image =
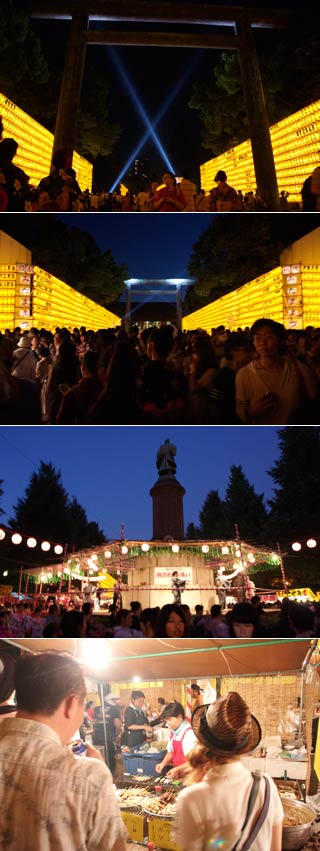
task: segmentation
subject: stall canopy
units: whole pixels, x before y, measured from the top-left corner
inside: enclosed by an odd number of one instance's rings
[[[110,680],[114,682],[131,682],[138,676],[142,681],[157,679],[186,679],[192,677],[238,676],[280,672],[299,671],[312,643],[309,639],[252,639],[248,640],[234,639],[129,639],[65,639],[7,639],[4,643],[17,646],[27,651],[34,652],[54,651],[70,653],[78,658],[83,659],[100,680]]]

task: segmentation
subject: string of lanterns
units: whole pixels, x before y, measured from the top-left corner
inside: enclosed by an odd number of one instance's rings
[[[312,538],[310,538],[304,542],[309,549],[313,549],[316,548],[318,543],[316,539]],[[293,551],[298,552],[300,552],[302,548],[302,543],[301,543],[297,541],[293,543],[292,543],[291,547]]]
[[[0,541],[3,541],[7,535],[11,536],[10,541],[15,545],[20,545],[24,540],[28,548],[33,549],[37,547],[40,543],[41,550],[44,552],[49,552],[53,548],[54,553],[57,555],[62,555],[64,552],[64,547],[60,544],[55,544],[50,542],[46,540],[38,540],[32,536],[26,536],[16,532],[12,532],[11,530],[0,528]]]

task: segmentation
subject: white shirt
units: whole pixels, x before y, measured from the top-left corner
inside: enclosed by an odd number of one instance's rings
[[[58,735],[46,724],[14,717],[5,717],[0,725],[0,847],[8,851],[126,851],[126,829],[122,821],[114,791],[112,777],[108,768],[96,758],[76,758],[69,749],[62,746]]]
[[[173,740],[180,741],[183,739],[182,744],[182,749],[184,756],[187,756],[189,752],[193,749],[198,742],[192,729],[188,722],[184,721],[180,726],[177,731],[171,731],[171,733],[174,733],[174,737],[171,737],[168,742],[167,751],[171,753],[173,752]]]
[[[204,851],[207,842],[211,840],[213,846],[215,840],[222,839],[224,851],[230,851],[238,839],[245,816],[252,783],[252,775],[239,760],[210,770],[205,776],[204,780],[182,790],[178,797],[175,841],[185,851]],[[283,810],[276,786],[271,778],[269,778],[271,788],[270,803],[267,817],[249,851],[270,851],[273,826],[283,821]],[[262,778],[253,812],[244,834],[243,845],[263,805],[265,791],[265,784]]]
[[[236,375],[236,396],[239,407],[239,415],[244,422],[245,418],[241,413],[240,408],[244,411],[248,405],[257,402],[269,391],[275,395],[275,402],[271,409],[252,418],[250,423],[260,425],[274,425],[288,424],[304,401],[302,393],[302,382],[304,382],[306,393],[309,399],[315,398],[317,390],[314,374],[306,364],[299,362],[296,367],[287,357],[282,357],[282,366],[280,370],[269,371],[262,367],[259,359],[253,361],[239,370]]]

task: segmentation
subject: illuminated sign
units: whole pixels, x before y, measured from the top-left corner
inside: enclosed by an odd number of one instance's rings
[[[12,329],[17,326],[27,329],[33,326],[46,328],[53,331],[58,326],[63,326],[71,328],[83,325],[93,330],[101,328],[112,328],[120,325],[121,321],[118,316],[107,310],[47,272],[36,266],[32,267],[34,274],[26,276],[19,273],[19,265],[1,264],[0,269],[0,330]],[[21,277],[28,277],[28,286],[21,287]]]
[[[270,132],[279,190],[289,192],[289,201],[301,203],[301,188],[305,180],[319,164],[320,132],[320,99],[269,128]],[[201,186],[207,193],[215,186],[214,178],[218,170],[224,170],[227,174],[228,183],[244,193],[256,190],[256,181],[250,139],[233,148],[229,149],[224,153],[200,166],[201,176]]]
[[[30,185],[37,186],[42,178],[48,175],[50,170],[53,141],[54,135],[2,94],[0,92],[0,114],[3,120],[4,136],[14,138],[19,147],[13,162],[25,171],[30,176]],[[73,158],[73,167],[76,172],[78,182],[83,192],[87,187],[91,192],[92,186],[92,175],[93,165],[74,151]]]
[[[193,330],[200,327],[210,333],[212,328],[223,325],[231,330],[235,330],[239,327],[245,328],[261,317],[270,318],[284,324],[286,328],[302,329],[310,325],[320,327],[320,264],[316,265],[299,264],[299,266],[279,267],[268,272],[228,294],[185,317],[182,322],[183,330]],[[294,276],[296,278],[295,287],[289,284],[293,268],[300,271]]]
[[[171,587],[172,577],[172,569],[159,567],[154,569],[154,580],[156,585],[166,587],[166,588]],[[193,571],[192,567],[176,568],[178,574],[178,578],[183,581],[192,585],[193,579]]]

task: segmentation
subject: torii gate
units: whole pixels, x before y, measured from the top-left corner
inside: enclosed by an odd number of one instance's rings
[[[238,51],[243,85],[257,186],[270,211],[279,209],[279,196],[269,126],[261,77],[252,28],[284,28],[288,26],[289,12],[282,10],[271,10],[238,6],[211,5],[188,2],[176,4],[165,0],[79,0],[31,0],[30,16],[36,18],[72,20],[57,113],[53,151],[64,147],[72,157],[75,142],[76,128],[85,55],[87,44],[109,45],[206,48]],[[114,22],[163,23],[196,27],[200,25],[227,27],[226,35],[198,32],[139,32],[89,29],[89,22],[96,21]]]
[[[132,319],[132,303],[131,292],[133,288],[135,295],[160,295],[162,296],[175,294],[176,310],[176,320],[178,329],[182,328],[182,287],[188,287],[195,280],[191,278],[169,278],[165,279],[127,279],[125,282],[126,304],[126,310],[124,320],[124,327],[129,332]]]

